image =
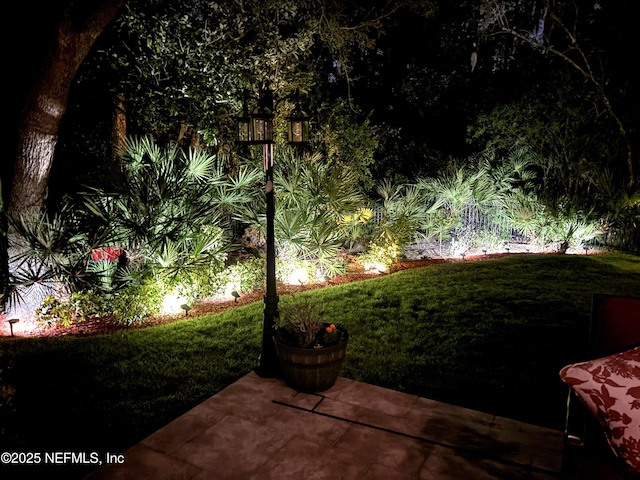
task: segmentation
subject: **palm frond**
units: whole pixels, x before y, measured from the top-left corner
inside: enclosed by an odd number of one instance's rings
[[[215,157],[201,150],[190,148],[186,154],[186,177],[191,181],[202,182],[210,180],[212,178],[213,168],[216,161]]]

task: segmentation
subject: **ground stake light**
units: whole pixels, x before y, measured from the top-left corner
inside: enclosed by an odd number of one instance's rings
[[[10,333],[13,338],[14,334],[13,328],[14,324],[19,322],[19,319],[17,318],[12,318],[7,320],[8,324],[9,322],[10,329]]]

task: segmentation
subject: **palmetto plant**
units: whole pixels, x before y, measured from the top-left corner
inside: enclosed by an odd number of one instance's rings
[[[433,204],[435,208],[444,208],[451,217],[457,218],[462,211],[465,205],[473,199],[474,184],[478,175],[468,168],[452,164],[435,177],[418,179],[417,185],[420,190],[433,200]]]
[[[64,294],[87,287],[89,279],[84,268],[88,257],[87,236],[81,231],[81,222],[69,203],[65,202],[58,213],[34,212],[28,213],[12,221],[15,234],[11,240],[16,243],[10,246],[10,270],[8,298],[10,308],[19,310],[24,309],[24,313],[29,313],[48,295],[53,293]]]
[[[527,196],[535,190],[535,174],[532,168],[536,163],[536,159],[529,149],[522,147],[516,147],[505,156],[498,156],[494,150],[488,150],[477,156],[471,157],[463,164],[453,162],[435,177],[418,179],[416,185],[432,202],[430,222],[426,224],[425,234],[430,237],[436,236],[442,239],[459,230],[466,235],[473,234],[476,225],[468,225],[462,215],[470,209],[478,212],[485,218],[483,225],[499,229],[501,235],[510,225],[514,228],[534,228],[535,222],[515,227],[512,223],[517,220],[526,223],[526,219],[530,217],[532,207]],[[518,217],[518,213],[523,213],[523,218]]]
[[[253,201],[257,193],[256,184],[262,172],[242,168],[233,176],[227,175],[216,157],[197,150],[184,151],[172,146],[161,148],[149,137],[128,140],[112,177],[98,187],[86,187],[73,202],[66,200],[55,215],[41,214],[20,219],[16,226],[22,246],[11,260],[21,278],[13,278],[12,283],[19,287],[54,284],[58,290],[74,291],[89,287],[91,283],[105,294],[112,294],[129,285],[144,285],[155,282],[166,290],[178,288],[196,295],[207,286],[212,275],[222,269],[231,245],[228,224],[238,207]],[[96,252],[118,252],[111,258],[103,258]]]
[[[420,187],[412,185],[395,185],[387,180],[378,185],[377,191],[381,199],[382,217],[377,227],[374,242],[386,244],[393,244],[400,248],[412,241],[427,227],[431,215],[438,209]]]
[[[508,194],[505,198],[502,214],[508,224],[514,229],[520,232],[523,236],[542,247],[546,244],[545,232],[545,225],[549,222],[545,215],[545,206],[540,200],[537,195],[529,194],[517,190]]]
[[[593,183],[596,189],[596,199],[597,207],[602,216],[601,220],[603,232],[611,244],[624,249],[640,252],[640,188],[639,183],[622,185],[616,182],[611,171],[606,169],[593,178]]]
[[[345,218],[353,215],[365,206],[365,198],[359,186],[357,177],[350,169],[328,165],[319,154],[303,157],[297,156],[291,149],[280,149],[276,159],[275,179],[276,205],[274,223],[276,246],[279,257],[314,262],[322,274],[332,276],[342,271],[342,264],[337,260],[339,248],[348,239],[349,229]],[[265,208],[263,198],[244,209],[241,219],[264,234],[266,230]]]
[[[474,196],[480,204],[501,202],[504,196],[515,191],[530,192],[535,189],[536,174],[533,167],[539,163],[538,157],[528,148],[521,145],[517,145],[509,151],[505,157],[499,156],[494,149],[486,149],[477,159],[477,172],[483,181],[481,185],[475,184],[474,189]]]
[[[423,229],[423,235],[427,238],[438,238],[440,242],[448,238],[458,228],[462,226],[461,215],[467,205],[474,202],[474,192],[478,192],[477,196],[482,202],[486,201],[480,193],[481,188],[476,188],[478,184],[482,184],[482,190],[488,190],[486,178],[483,183],[482,175],[468,166],[461,166],[454,162],[434,177],[417,179],[416,187],[429,207]]]
[[[120,170],[109,186],[89,189],[83,195],[84,211],[97,230],[109,228],[114,242],[123,245],[129,262],[167,280],[172,284],[185,283],[200,283],[198,278],[207,274],[208,270],[223,265],[231,245],[228,227],[230,219],[239,207],[253,201],[257,192],[255,186],[260,176],[260,171],[243,168],[234,176],[227,175],[217,157],[200,150],[191,149],[184,151],[172,145],[162,149],[149,137],[129,140],[121,155]]]
[[[557,250],[561,253],[565,253],[569,248],[578,249],[584,245],[584,243],[596,237],[600,232],[598,219],[594,215],[592,211],[584,211],[579,208],[579,203],[574,199],[565,197],[556,199],[552,202],[548,202],[545,206],[544,214],[545,222],[540,231],[548,243],[558,243]]]

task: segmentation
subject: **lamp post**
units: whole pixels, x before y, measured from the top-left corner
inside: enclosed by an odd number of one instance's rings
[[[257,107],[252,114],[248,114],[245,98],[244,115],[237,119],[237,143],[245,145],[263,145],[263,166],[265,174],[266,226],[266,288],[264,300],[263,325],[260,360],[255,372],[262,377],[276,377],[280,375],[280,369],[272,337],[275,320],[279,316],[276,283],[276,274],[275,257],[276,259],[274,222],[275,212],[275,194],[273,170],[274,164],[274,139],[273,132],[274,104],[272,91],[268,89],[261,92]],[[308,119],[297,105],[293,113],[288,119],[288,143],[294,145],[300,145],[308,142]]]

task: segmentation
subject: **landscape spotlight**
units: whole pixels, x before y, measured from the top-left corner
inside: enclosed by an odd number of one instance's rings
[[[12,337],[14,336],[13,326],[14,324],[19,322],[19,319],[17,318],[11,318],[7,320],[9,324],[10,328],[10,332]]]

